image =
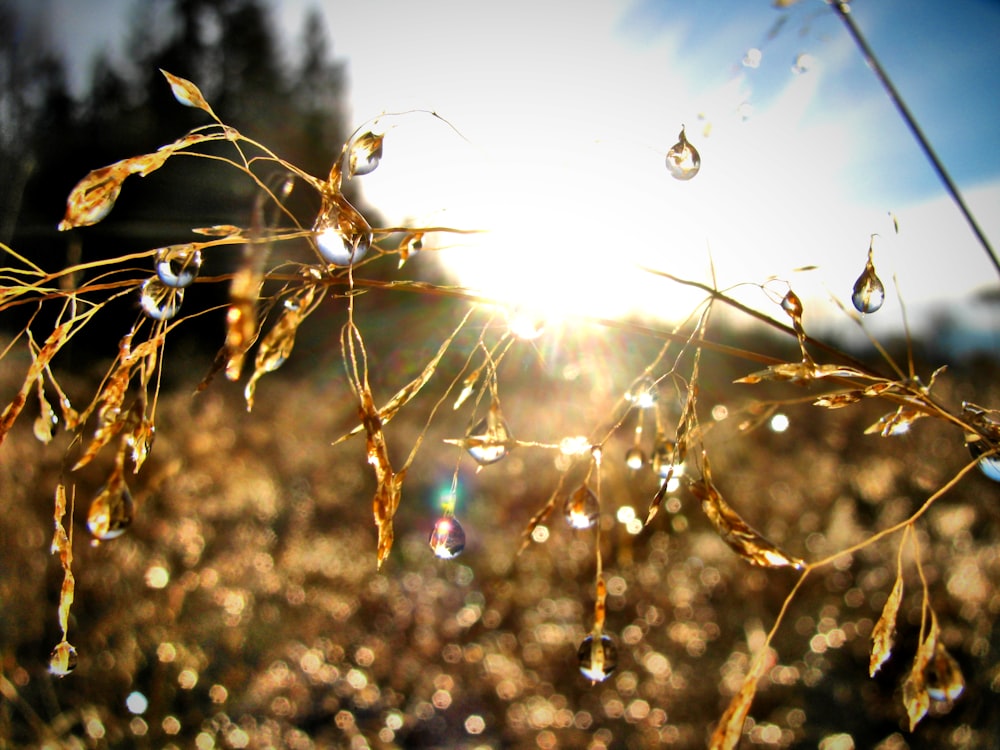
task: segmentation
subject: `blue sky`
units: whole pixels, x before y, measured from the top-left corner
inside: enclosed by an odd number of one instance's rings
[[[939,191],[939,183],[922,158],[914,158],[913,139],[854,46],[848,42],[842,22],[823,3],[802,0],[783,13],[766,2],[679,2],[644,0],[628,13],[621,32],[643,38],[647,44],[656,44],[679,23],[685,30],[678,54],[695,75],[700,70],[706,81],[716,83],[732,73],[725,64],[728,50],[739,50],[741,46],[757,46],[764,52],[761,66],[751,72],[755,98],[763,105],[781,89],[792,61],[800,51],[836,58],[836,75],[825,75],[809,118],[817,121],[862,108],[877,124],[868,141],[884,160],[894,162],[894,169],[865,175],[863,179],[880,181],[913,197],[927,197]],[[1000,172],[1000,149],[997,145],[1000,112],[1000,3],[995,0],[961,0],[951,3],[855,0],[851,14],[955,180],[968,186],[995,178]],[[782,15],[787,19],[773,39],[766,36]]]
[[[444,254],[464,282],[497,297],[515,290],[528,300],[552,295],[551,277],[561,278],[576,297],[550,300],[555,306],[620,314],[646,299],[673,300],[658,312],[678,315],[692,304],[682,293],[663,295],[662,282],[629,275],[634,264],[649,265],[707,281],[710,251],[723,285],[780,277],[827,309],[830,295],[845,299],[864,264],[870,234],[877,233],[876,264],[890,288],[896,275],[911,314],[998,284],[997,274],[955,209],[908,130],[838,20],[822,0],[803,0],[782,12],[765,0],[639,0],[635,2],[510,2],[485,5],[456,0],[392,1],[286,0],[273,3],[275,21],[291,41],[299,34],[306,8],[322,9],[336,56],[347,60],[355,125],[384,112],[428,108],[447,118],[465,138],[421,115],[378,120],[387,133],[383,166],[361,180],[366,195],[389,219],[490,229],[477,243]],[[896,0],[854,0],[852,14],[996,246],[1000,246],[1000,52],[1000,4],[994,0],[959,0],[949,3]],[[112,44],[127,26],[128,0],[47,0],[47,18],[55,39],[75,45],[77,61],[86,61],[95,45]],[[683,124],[702,154],[703,172],[687,184],[667,178],[662,159]],[[889,303],[872,324],[899,325],[899,305]],[[798,76],[790,69],[801,53],[813,60],[809,72]],[[756,69],[741,64],[751,47],[762,52]],[[748,302],[767,307],[768,299],[750,287]],[[996,310],[985,310],[983,325],[996,327]],[[816,264],[817,272],[796,275],[792,268]],[[901,220],[898,238],[891,229],[890,210]],[[772,38],[769,33],[784,13],[786,21]]]

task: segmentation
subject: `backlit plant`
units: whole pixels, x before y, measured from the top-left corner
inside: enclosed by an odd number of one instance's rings
[[[59,308],[56,326],[40,335],[32,322],[2,354],[25,350],[31,361],[20,387],[0,417],[0,443],[32,401],[35,437],[49,444],[58,428],[72,435],[56,491],[52,548],[64,572],[56,617],[62,634],[51,654],[50,671],[64,677],[79,661],[68,631],[76,590],[73,568],[73,518],[83,513],[94,544],[114,544],[143,509],[134,503],[129,486],[153,450],[166,343],[208,315],[224,315],[225,333],[217,359],[195,388],[212,388],[215,374],[243,383],[246,408],[253,409],[261,379],[292,358],[297,335],[313,313],[333,307],[347,314],[336,338],[357,416],[355,429],[331,437],[330,461],[352,461],[374,474],[373,518],[377,533],[371,574],[393,554],[397,511],[409,500],[407,476],[421,455],[445,453],[456,466],[430,533],[428,553],[449,561],[461,555],[473,530],[459,521],[459,470],[471,460],[478,478],[515,453],[544,453],[553,456],[551,475],[532,476],[548,498],[510,531],[517,555],[533,555],[563,520],[575,534],[590,534],[594,560],[593,611],[577,651],[581,674],[596,685],[614,673],[622,648],[607,624],[606,533],[617,518],[633,536],[659,524],[694,499],[708,527],[750,567],[793,570],[794,582],[764,637],[756,640],[738,687],[710,737],[712,747],[735,747],[749,726],[748,715],[762,680],[778,680],[772,641],[807,584],[887,540],[895,544],[895,576],[871,631],[870,676],[892,657],[911,660],[900,692],[910,731],[932,710],[941,712],[962,696],[965,679],[942,634],[922,550],[921,523],[929,510],[975,471],[1000,482],[1000,411],[966,401],[949,408],[933,391],[943,367],[923,379],[910,361],[901,366],[874,340],[886,373],[808,335],[803,304],[788,282],[770,278],[758,287],[774,304],[775,318],[747,308],[723,289],[649,268],[665,282],[698,288],[705,298],[685,321],[670,327],[604,320],[573,321],[656,342],[656,352],[629,374],[629,385],[615,402],[598,405],[602,417],[554,440],[508,421],[500,404],[519,397],[503,368],[509,357],[547,335],[544,320],[455,286],[386,277],[386,268],[476,229],[435,226],[373,227],[343,193],[344,182],[374,171],[391,147],[384,116],[355,131],[326,178],[310,175],[218,118],[195,84],[164,71],[177,101],[205,112],[211,122],[154,151],[93,170],[72,190],[60,229],[71,232],[107,218],[128,178],[148,176],[179,154],[214,160],[243,174],[258,191],[247,222],[193,228],[195,238],[117,258],[48,272],[8,246],[0,293],[0,311],[22,306]],[[745,521],[739,494],[721,491],[727,477],[710,463],[713,433],[736,423],[740,435],[779,426],[784,410],[810,404],[822,420],[824,410],[851,408],[864,403],[882,403],[887,411],[865,431],[890,440],[909,433],[917,421],[928,417],[950,427],[954,444],[968,446],[969,461],[900,519],[868,532],[863,540],[818,553],[793,537],[772,541]],[[423,295],[463,308],[435,351],[386,398],[373,388],[373,354],[357,299],[368,292]],[[139,314],[122,330],[115,359],[88,400],[73,402],[58,376],[59,353],[109,300],[137,298]],[[721,343],[713,335],[712,315],[722,307],[795,342],[792,357],[777,357]],[[704,358],[711,353],[746,365],[733,390],[759,386],[768,394],[729,409],[702,393]],[[850,297],[860,315],[875,314],[886,295],[870,248]],[[419,395],[431,397],[403,461],[393,461],[387,424],[414,408]],[[695,179],[703,158],[681,129],[678,142],[665,153],[666,167],[677,180]],[[655,483],[643,515],[615,499],[607,474]],[[195,284],[226,285],[228,298],[222,309],[185,314],[184,294]],[[915,651],[895,645],[900,609],[907,595],[921,601]],[[77,495],[77,473],[110,452],[111,470],[92,499]],[[230,272],[209,278],[200,277],[205,258],[236,249]],[[293,191],[313,192],[320,206],[315,216],[298,217],[288,203]],[[467,414],[464,434],[440,433],[447,412]],[[913,594],[903,585],[909,570],[919,585]],[[844,320],[863,318],[843,306]],[[205,148],[226,145],[230,156]]]

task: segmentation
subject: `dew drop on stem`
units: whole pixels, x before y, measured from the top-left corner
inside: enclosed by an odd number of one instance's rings
[[[367,253],[370,246],[370,236],[362,233],[352,234],[345,234],[334,228],[328,228],[317,232],[317,245],[321,255],[325,261],[334,266],[348,266],[361,260]]]
[[[626,400],[638,408],[647,409],[653,407],[659,399],[659,393],[655,382],[649,376],[645,376],[638,379],[628,390],[625,395]]]
[[[54,675],[61,677],[66,676],[76,669],[78,662],[78,655],[76,650],[68,641],[63,640],[54,648],[50,655],[49,664],[49,672]]]
[[[456,518],[446,515],[437,519],[429,538],[429,544],[436,557],[443,559],[452,559],[456,557],[464,550],[466,539],[464,530]]]
[[[511,433],[495,401],[485,418],[481,420],[469,430],[464,442],[469,455],[481,466],[492,464],[506,457],[514,443]]]
[[[794,291],[789,290],[781,301],[781,307],[793,320],[797,326],[801,325],[801,319],[803,312],[803,306],[801,300]]]
[[[161,283],[172,288],[185,288],[191,285],[197,277],[202,263],[202,252],[191,244],[186,244],[161,248],[157,253],[154,260],[154,265],[157,276]]]
[[[683,181],[691,180],[700,170],[701,162],[700,155],[696,148],[687,141],[684,127],[682,126],[677,143],[672,146],[666,155],[666,166],[670,174],[676,179]]]
[[[591,632],[582,642],[578,651],[578,658],[580,671],[583,676],[595,683],[607,679],[617,667],[617,648],[612,638],[604,633],[598,636]]]
[[[677,454],[677,446],[675,442],[661,436],[655,441],[652,458],[652,466],[654,471],[661,479],[665,479],[669,476],[682,476],[684,469],[684,463],[679,461],[675,462]]]
[[[980,429],[982,433],[974,432],[967,432],[965,436],[966,445],[973,459],[979,459],[978,466],[984,475],[994,481],[1000,482],[1000,453],[990,452],[995,448],[1000,447],[1000,410],[987,409],[965,400],[962,404],[963,417],[967,419],[970,424]],[[986,440],[985,435],[991,438]]]
[[[120,474],[116,472],[99,491],[92,501],[88,512],[87,527],[97,542],[111,540],[121,536],[131,524],[134,516],[134,503],[128,488]]]
[[[140,288],[140,294],[139,305],[145,315],[150,318],[157,321],[166,321],[175,317],[180,309],[184,296],[184,289],[173,287],[163,283],[158,276],[147,279]]]
[[[994,453],[990,455],[986,455],[990,449],[989,444],[978,435],[973,433],[966,436],[966,445],[972,458],[978,459],[978,466],[981,472],[987,477],[996,482],[1000,482],[1000,453]]]
[[[339,193],[331,193],[324,197],[324,205],[313,226],[316,237],[316,244],[322,258],[330,265],[344,267],[357,263],[365,257],[370,249],[372,241],[372,230],[368,223],[356,208]]]
[[[572,528],[580,530],[592,528],[597,522],[600,512],[599,503],[595,493],[585,484],[577,488],[567,499],[564,506],[564,515],[568,523]]]
[[[882,282],[876,274],[873,263],[871,247],[869,249],[868,258],[864,270],[854,284],[852,296],[852,303],[859,312],[867,314],[876,312],[882,307],[885,297],[885,290]]]
[[[935,652],[927,667],[925,675],[927,693],[932,700],[939,701],[955,701],[964,692],[965,684],[964,678],[958,663],[939,641],[935,646]]]
[[[640,470],[646,463],[646,457],[643,451],[637,447],[633,447],[626,452],[625,457],[625,462],[627,467],[632,470]]]
[[[357,136],[351,143],[348,150],[348,173],[351,177],[370,173],[378,167],[381,159],[384,136],[375,134],[369,131]]]

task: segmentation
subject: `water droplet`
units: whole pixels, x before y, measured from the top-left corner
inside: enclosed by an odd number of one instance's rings
[[[157,253],[154,260],[155,271],[160,281],[165,285],[172,288],[185,288],[192,284],[198,275],[202,262],[202,252],[192,244],[185,244],[161,248]]]
[[[370,246],[368,236],[361,234],[346,235],[333,228],[329,228],[317,234],[317,244],[322,258],[332,265],[339,266],[348,266],[361,260],[367,253]]]
[[[429,538],[429,545],[436,556],[442,559],[452,559],[458,556],[464,549],[466,541],[465,531],[454,516],[442,516],[436,521]]]
[[[480,466],[494,463],[504,458],[515,443],[506,423],[501,414],[498,406],[494,402],[487,416],[475,425],[466,436],[464,444],[469,454]]]
[[[959,664],[943,645],[937,642],[934,655],[926,670],[925,676],[927,693],[931,699],[938,701],[953,701],[958,699],[964,691],[965,683]]]
[[[645,409],[654,406],[658,400],[659,394],[656,384],[652,378],[645,376],[634,382],[625,395],[625,399],[637,407]]]
[[[666,154],[666,166],[671,175],[676,179],[684,181],[690,180],[699,172],[701,163],[700,155],[695,147],[687,141],[683,125],[677,142]]]
[[[132,522],[134,514],[134,503],[124,480],[116,473],[92,500],[88,514],[87,525],[92,535],[99,541],[107,541],[121,536]]]
[[[593,632],[583,640],[578,651],[578,657],[581,673],[592,682],[604,681],[617,667],[617,648],[610,636],[603,634],[596,640]]]
[[[349,176],[365,175],[375,170],[381,161],[384,135],[375,135],[369,131],[360,135],[353,140],[349,147],[348,162]]]
[[[966,437],[966,444],[972,458],[979,458],[978,467],[985,476],[996,482],[1000,482],[1000,454],[995,454],[981,458],[990,448],[989,444],[978,435],[970,432]]]
[[[853,288],[852,303],[860,313],[873,313],[880,309],[885,299],[885,292],[883,283],[876,274],[869,250],[869,257],[863,272],[856,281]]]
[[[593,527],[597,521],[600,513],[600,507],[596,496],[587,485],[580,485],[567,499],[564,506],[564,514],[570,526],[575,529],[581,530]]]
[[[756,48],[750,48],[746,53],[742,61],[743,66],[746,67],[755,69],[759,67],[762,57],[762,53],[760,49]]]
[[[63,640],[55,647],[51,653],[49,663],[49,672],[57,676],[63,677],[69,674],[77,667],[78,661],[78,656],[75,648],[67,641]]]
[[[662,479],[666,479],[672,472],[672,477],[678,477],[683,474],[685,466],[683,462],[674,463],[676,452],[676,443],[666,438],[660,437],[655,441],[652,459],[652,466],[655,473]]]
[[[646,458],[644,453],[639,447],[633,447],[626,452],[625,461],[628,468],[634,470],[639,470],[646,464]]]
[[[358,263],[370,250],[372,239],[372,231],[370,226],[361,214],[339,192],[326,197],[326,204],[313,226],[313,230],[316,234],[316,243],[321,256],[328,263],[335,266],[347,266]]]
[[[151,277],[144,282],[140,288],[140,298],[139,303],[142,310],[149,318],[159,321],[166,321],[175,317],[179,310],[184,298],[184,289],[172,287],[165,284],[157,277]]]
[[[592,445],[588,438],[584,436],[569,436],[561,439],[560,444],[560,452],[565,456],[579,456],[588,453],[591,449]]]
[[[782,309],[794,320],[799,320],[803,313],[803,307],[801,299],[790,289],[782,299],[781,304]]]

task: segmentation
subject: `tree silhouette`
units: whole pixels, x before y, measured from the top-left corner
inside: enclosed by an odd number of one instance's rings
[[[163,9],[137,3],[123,62],[116,62],[100,53],[93,63],[89,85],[76,108],[70,99],[58,55],[36,39],[27,55],[16,33],[16,12],[0,7],[10,22],[2,25],[4,142],[0,144],[0,160],[10,178],[0,188],[0,237],[37,260],[60,258],[94,261],[184,240],[192,226],[209,226],[249,215],[254,190],[237,172],[213,169],[203,160],[192,160],[185,170],[166,168],[142,180],[135,190],[123,194],[111,221],[65,235],[56,231],[68,192],[82,173],[137,153],[151,151],[204,122],[197,112],[178,106],[158,70],[163,69],[203,82],[219,114],[232,124],[253,133],[277,153],[320,174],[328,171],[345,137],[343,96],[345,89],[342,64],[334,60],[315,16],[305,20],[302,60],[294,67],[283,52],[267,7],[257,0],[174,0]],[[209,307],[221,301],[212,290],[198,289],[190,295],[191,306]],[[17,330],[33,311],[24,308],[1,323]],[[121,300],[108,308],[108,321],[135,304],[133,300]],[[229,267],[226,258],[215,258],[207,271],[222,273]],[[89,338],[81,337],[74,346],[84,357],[91,349]],[[315,213],[318,205],[292,201],[292,209]]]

